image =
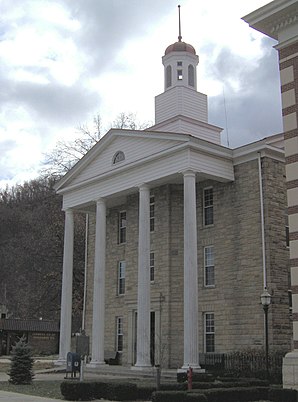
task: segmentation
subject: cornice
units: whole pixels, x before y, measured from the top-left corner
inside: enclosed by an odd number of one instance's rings
[[[274,39],[279,40],[278,35],[281,31],[286,29],[293,25],[298,23],[298,5],[297,0],[275,0],[270,3],[258,9],[247,15],[242,18],[245,21],[253,28],[261,32]]]

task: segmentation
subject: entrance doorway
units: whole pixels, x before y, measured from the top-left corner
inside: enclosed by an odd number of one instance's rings
[[[152,365],[156,364],[155,363],[155,350],[156,348],[155,341],[156,326],[155,321],[155,312],[151,310],[150,315],[150,360]],[[137,356],[137,312],[135,312],[134,317],[134,326],[133,324],[134,329],[134,333],[133,352],[133,364],[137,363],[136,362]]]

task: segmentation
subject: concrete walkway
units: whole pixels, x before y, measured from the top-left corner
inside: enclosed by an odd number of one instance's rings
[[[61,401],[61,398],[60,400],[56,399],[52,399],[34,396],[30,395],[26,395],[18,393],[15,393],[3,391],[0,390],[0,401],[3,402],[50,402]]]

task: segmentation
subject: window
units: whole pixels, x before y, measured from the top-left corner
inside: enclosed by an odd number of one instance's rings
[[[118,151],[118,153],[117,151],[113,158],[113,164],[116,164],[117,163],[125,160],[125,156],[123,152],[122,151]]]
[[[120,211],[119,214],[119,227],[118,240],[119,244],[125,243],[126,241],[126,211]]]
[[[182,61],[177,61],[177,66],[182,67]]]
[[[152,232],[154,231],[155,223],[155,200],[154,196],[150,196],[150,231]]]
[[[122,352],[123,350],[123,317],[117,317],[116,320],[116,351],[118,352]]]
[[[290,244],[290,237],[289,230],[289,226],[288,211],[286,211],[285,214],[285,229],[286,243],[286,247],[289,248]]]
[[[293,308],[292,295],[292,290],[288,290],[288,294],[289,306],[290,313],[292,313]]]
[[[190,64],[188,67],[188,85],[193,87],[195,86],[194,79],[194,69],[193,65]]]
[[[212,225],[214,220],[213,217],[213,188],[207,188],[205,189],[204,190],[203,200],[204,218],[204,224],[205,226],[210,225]]]
[[[204,261],[205,285],[206,287],[213,286],[215,285],[215,281],[214,262],[214,250],[213,246],[206,246],[208,247],[204,247]]]
[[[125,278],[126,262],[124,261],[120,261],[118,264],[118,295],[122,295],[125,294]]]
[[[153,282],[154,280],[154,265],[155,263],[154,258],[155,260],[154,252],[150,252],[150,281]]]
[[[285,227],[286,239],[286,247],[289,248],[290,244],[289,228],[289,226],[287,226]]]
[[[166,88],[170,87],[172,84],[172,69],[170,65],[168,65],[166,69]]]
[[[205,344],[205,352],[207,353],[211,353],[215,351],[215,336],[214,317],[214,313],[206,313],[204,314],[204,318],[205,324],[204,322],[205,336],[204,342]]]
[[[183,78],[182,69],[178,69],[180,70],[177,70],[177,78],[178,80],[182,80]]]

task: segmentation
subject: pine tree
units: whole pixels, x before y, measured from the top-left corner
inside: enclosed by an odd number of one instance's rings
[[[32,371],[34,361],[31,355],[31,350],[30,346],[26,343],[26,339],[24,335],[23,335],[13,348],[12,354],[11,365],[9,373],[8,373],[10,377],[9,382],[16,384],[30,384],[34,376],[33,369]]]

